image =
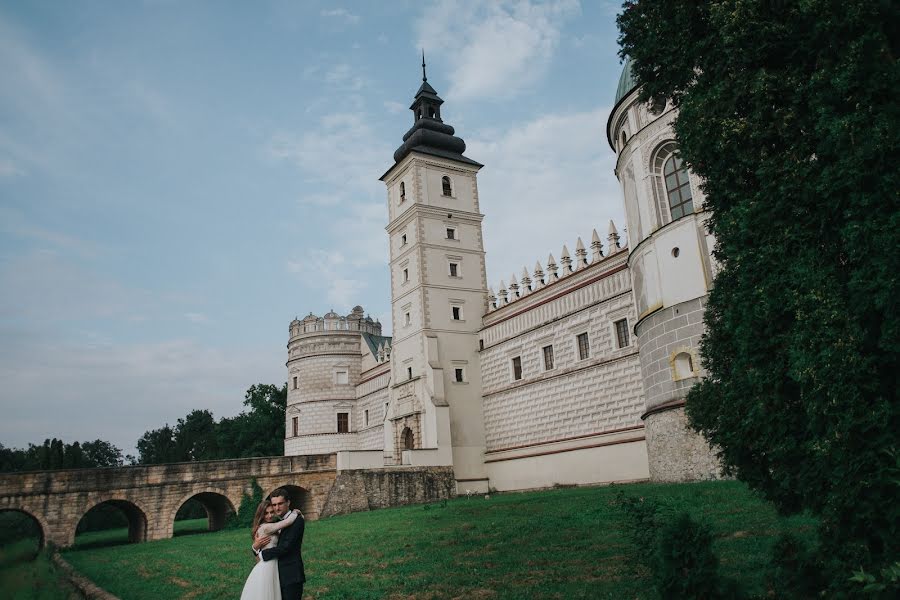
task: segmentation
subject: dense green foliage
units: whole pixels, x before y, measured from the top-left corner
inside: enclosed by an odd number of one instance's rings
[[[772,544],[783,530],[810,538],[816,522],[804,517],[783,518],[740,483],[731,481],[690,484],[638,484],[622,486],[564,489],[452,499],[448,502],[373,511],[307,522],[303,551],[307,575],[306,595],[322,600],[408,598],[437,600],[454,598],[515,599],[657,599],[652,572],[637,568],[627,554],[631,547],[624,516],[615,499],[618,490],[669,506],[676,512],[688,512],[695,520],[708,524],[722,575],[737,580],[748,593],[762,598],[766,593],[766,571]],[[64,556],[80,571],[122,599],[191,598],[196,599],[237,598],[254,561],[248,552],[248,530],[236,529],[155,542],[64,552]]]
[[[280,387],[269,384],[255,384],[248,389],[243,405],[248,409],[233,417],[223,418],[217,423],[209,410],[194,410],[178,420],[175,428],[166,424],[162,428],[146,431],[136,444],[139,455],[137,460],[138,464],[152,464],[279,455],[283,454],[284,423],[287,395],[287,383]]]
[[[69,584],[61,571],[50,561],[49,554],[45,551],[39,551],[37,537],[8,544],[0,543],[0,594],[4,598],[20,600],[79,600],[84,597]]]
[[[42,445],[29,444],[28,449],[6,448],[0,443],[0,472],[81,468],[110,467],[121,466],[123,462],[122,451],[110,443],[99,439],[91,442],[76,442],[68,444],[56,438],[45,440]]]
[[[242,496],[240,504],[236,516],[229,523],[229,527],[234,528],[243,528],[248,530],[252,525],[253,520],[256,511],[263,498],[264,493],[261,487],[255,478],[252,478],[250,486],[250,493],[245,492]]]
[[[900,3],[874,0],[728,1],[709,2],[628,0],[619,19],[622,53],[631,57],[642,98],[669,97],[680,110],[674,128],[684,160],[702,178],[719,267],[706,312],[707,333],[702,342],[703,364],[709,376],[688,395],[687,410],[691,423],[719,448],[726,470],[761,491],[783,511],[812,510],[822,521],[820,557],[837,587],[845,586],[852,566],[877,571],[896,558],[900,550],[898,361],[900,324],[897,317],[900,232],[900,172],[895,163],[900,140],[900,70],[898,66]]]
[[[656,586],[661,598],[668,600],[688,600],[701,599],[716,600],[734,596],[727,592],[718,572],[718,560],[712,550],[713,539],[710,530],[695,521],[686,512],[679,515],[660,532],[657,569],[655,573]]]

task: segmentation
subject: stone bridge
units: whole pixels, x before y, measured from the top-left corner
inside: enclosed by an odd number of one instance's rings
[[[42,531],[43,540],[64,547],[74,544],[77,524],[89,510],[103,503],[117,506],[129,521],[129,541],[136,542],[172,538],[175,516],[180,507],[191,498],[197,500],[207,511],[210,530],[220,529],[228,516],[239,507],[243,494],[251,492],[251,479],[255,478],[265,495],[279,487],[286,487],[291,492],[294,507],[299,507],[307,519],[317,519],[336,480],[336,455],[327,454],[299,456],[241,459],[113,468],[48,471],[0,474],[0,510],[14,510],[24,512],[36,520]]]

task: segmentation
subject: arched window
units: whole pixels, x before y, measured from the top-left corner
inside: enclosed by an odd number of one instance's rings
[[[451,181],[448,176],[442,176],[442,196],[452,196],[452,190]]]
[[[407,427],[404,429],[403,436],[403,446],[405,450],[410,450],[414,449],[414,435],[411,429]]]
[[[625,147],[627,140],[627,136],[624,130],[622,130],[620,136],[620,151]]]
[[[676,354],[672,362],[673,370],[673,380],[679,380],[696,376],[694,369],[693,358],[689,352],[683,351]]]
[[[672,221],[693,212],[692,198],[688,173],[680,156],[673,154],[666,162],[663,171],[670,212]]]
[[[400,186],[400,202],[402,203],[404,202],[406,198],[405,189],[405,183],[401,181]]]

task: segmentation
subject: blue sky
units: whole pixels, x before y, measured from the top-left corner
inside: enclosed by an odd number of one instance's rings
[[[0,409],[0,444],[22,447],[55,435],[68,441],[106,439],[130,453],[142,432],[173,422],[194,408],[208,408],[218,417],[236,415],[250,384],[285,382],[287,327],[292,317],[362,306],[390,332],[385,190],[379,179],[413,119],[408,107],[421,80],[419,48],[425,47],[429,81],[444,99],[443,117],[468,144],[467,156],[484,164],[479,179],[489,282],[494,285],[582,237],[587,244],[594,226],[604,239],[609,218],[624,226],[622,202],[604,129],[621,69],[616,53],[615,2],[506,2],[422,1],[372,2],[52,1],[0,2]]]

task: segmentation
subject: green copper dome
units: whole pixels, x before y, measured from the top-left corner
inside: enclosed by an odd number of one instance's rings
[[[632,62],[630,58],[626,59],[624,67],[619,80],[614,101],[614,105],[618,104],[621,100],[637,87],[637,83],[632,72]]]

